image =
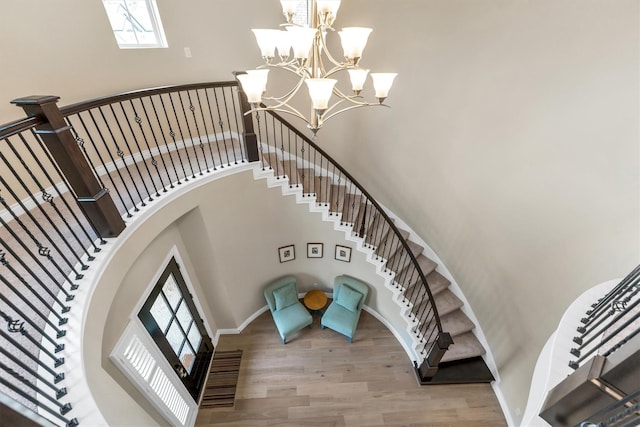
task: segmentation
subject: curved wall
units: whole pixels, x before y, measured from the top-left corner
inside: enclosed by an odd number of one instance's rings
[[[298,279],[299,292],[303,292],[316,287],[330,292],[334,276],[346,274],[360,278],[372,286],[366,305],[386,319],[400,339],[409,339],[397,304],[392,301],[392,293],[384,287],[384,281],[351,242],[345,241],[343,232],[334,230],[332,223],[322,221],[321,213],[309,213],[307,204],[296,204],[294,195],[283,197],[279,188],[267,188],[265,180],[254,181],[251,168],[241,167],[244,171],[213,181],[206,177],[195,189],[161,199],[137,220],[118,241],[118,246],[96,285],[86,319],[84,358],[88,383],[103,415],[111,426],[164,422],[111,362],[108,357],[130,319],[135,316],[138,303],[145,296],[170,252],[175,248],[180,255],[212,334],[225,329],[237,329],[256,312],[265,306],[262,288],[274,278],[293,273]],[[351,263],[334,260],[335,244],[353,247]],[[290,244],[295,244],[296,259],[280,264],[277,248]],[[324,256],[320,259],[306,258],[306,246],[308,242],[324,243]]]

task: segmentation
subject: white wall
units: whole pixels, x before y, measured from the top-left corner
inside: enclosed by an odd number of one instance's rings
[[[359,110],[350,114],[351,120],[337,120],[320,133],[320,143],[387,206],[408,223],[440,256],[463,290],[480,321],[496,359],[502,381],[500,385],[517,423],[525,404],[535,359],[568,304],[586,289],[607,280],[624,276],[640,261],[639,162],[639,2],[635,0],[546,0],[526,1],[504,0],[479,1],[469,0],[349,0],[340,9],[352,19],[338,21],[336,25],[371,25],[374,29],[362,60],[363,66],[399,72],[388,100],[391,109]]]
[[[344,0],[336,26],[358,25],[374,27],[361,64],[374,70],[400,72],[388,101],[394,108],[352,111],[330,122],[319,134],[319,143],[351,172],[372,194],[407,222],[442,258],[468,298],[485,331],[500,371],[503,391],[514,415],[524,407],[536,357],[567,305],[585,289],[614,277],[624,276],[640,259],[638,118],[639,8],[637,0],[401,0]],[[33,93],[62,95],[62,104],[129,89],[163,84],[230,79],[230,71],[256,66],[260,61],[250,28],[274,26],[281,21],[276,0],[158,0],[170,46],[167,50],[117,50],[99,0],[3,1],[0,19],[2,65],[0,122],[23,116],[8,100]],[[190,46],[194,57],[185,59],[182,48]]]
[[[84,349],[87,379],[102,413],[110,425],[145,425],[152,416],[157,423],[162,420],[111,362],[108,357],[144,294],[154,283],[154,277],[174,245],[178,249],[204,314],[213,335],[220,329],[237,329],[252,315],[266,305],[262,291],[263,287],[276,278],[290,274],[298,277],[298,291],[304,292],[315,287],[331,292],[333,280],[337,275],[346,274],[360,278],[371,285],[366,304],[385,317],[401,336],[408,339],[399,306],[391,300],[391,292],[384,287],[384,280],[376,274],[375,267],[366,261],[366,255],[355,250],[355,244],[344,240],[344,232],[333,230],[333,223],[323,222],[320,213],[309,213],[307,204],[297,205],[294,196],[283,197],[279,188],[267,188],[265,180],[254,181],[251,170],[209,183],[177,198],[167,206],[150,208],[149,217],[137,228],[138,223],[128,228],[120,246],[99,280],[87,314]],[[351,262],[347,263],[334,259],[335,244],[353,247]],[[290,244],[295,245],[295,260],[279,263],[277,248]],[[320,259],[306,257],[307,242],[324,243],[324,256]]]

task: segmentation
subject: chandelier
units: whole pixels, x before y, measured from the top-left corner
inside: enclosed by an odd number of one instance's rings
[[[359,65],[362,54],[372,29],[359,27],[348,27],[338,31],[344,55],[344,61],[335,60],[327,48],[326,41],[327,33],[335,31],[333,27],[341,1],[337,0],[310,0],[310,26],[304,26],[294,23],[300,0],[279,0],[287,23],[281,24],[282,29],[252,29],[265,63],[256,69],[237,76],[251,106],[251,112],[268,110],[291,114],[303,120],[314,136],[324,123],[338,114],[356,108],[370,106],[387,106],[383,103],[387,96],[397,73],[371,73]],[[267,96],[265,92],[270,69],[284,70],[297,76],[298,81],[289,91],[280,97]],[[291,105],[291,101],[306,84],[312,106],[310,115],[306,116]],[[367,102],[360,95],[369,74],[371,76],[377,102]],[[336,86],[338,74],[344,75],[348,73],[353,94],[345,94]],[[334,94],[336,100],[330,105]],[[266,107],[263,101],[269,103]]]

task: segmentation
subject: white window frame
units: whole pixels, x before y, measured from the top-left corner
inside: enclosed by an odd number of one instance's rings
[[[155,43],[147,43],[139,42],[138,32],[136,31],[135,27],[131,27],[137,43],[131,43],[121,42],[117,35],[118,29],[113,27],[118,24],[111,21],[111,18],[107,11],[107,2],[119,1],[124,9],[128,11],[127,3],[133,0],[102,0],[105,11],[110,22],[113,33],[120,49],[158,48],[167,48],[168,46],[162,23],[157,5],[156,0],[144,0],[150,20],[151,30],[156,41]]]

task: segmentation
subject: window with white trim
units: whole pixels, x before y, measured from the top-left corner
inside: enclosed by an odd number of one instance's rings
[[[158,347],[193,397],[196,402],[204,386],[208,368],[214,349],[185,281],[175,257],[172,257],[138,314],[139,318]]]
[[[168,46],[158,10],[156,0],[102,0],[115,37],[119,47],[122,49],[135,48],[163,48]]]

